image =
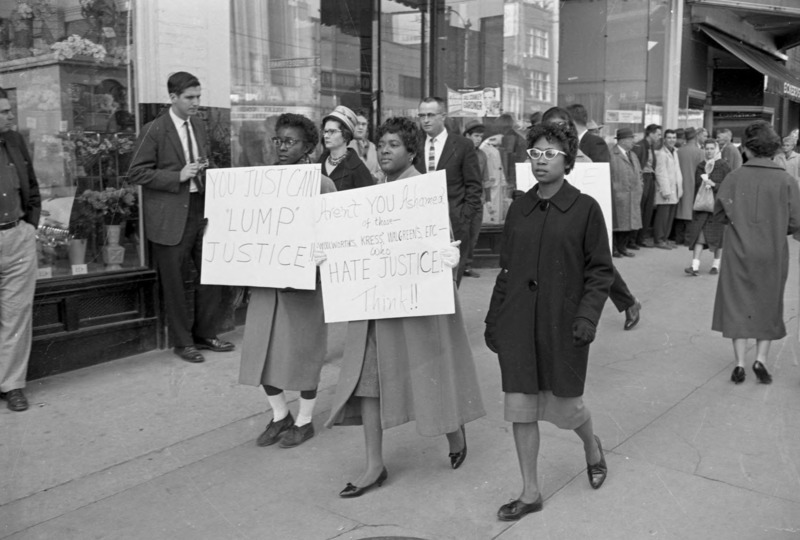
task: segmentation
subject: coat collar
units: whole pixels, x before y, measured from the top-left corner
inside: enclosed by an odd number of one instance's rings
[[[565,180],[561,188],[554,196],[549,199],[549,203],[564,213],[571,207],[578,198],[581,192]],[[521,200],[522,211],[527,217],[537,207],[542,200],[538,194],[538,184],[531,188]]]
[[[767,168],[785,170],[782,166],[771,159],[767,158],[751,158],[745,163],[741,166],[754,167],[760,167]]]

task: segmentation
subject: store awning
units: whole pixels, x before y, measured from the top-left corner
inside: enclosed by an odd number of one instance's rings
[[[706,26],[700,26],[700,29],[726,50],[754,69],[767,77],[765,88],[768,92],[780,95],[793,101],[800,102],[800,80],[794,75],[782,64],[776,61],[768,55],[720,32]]]

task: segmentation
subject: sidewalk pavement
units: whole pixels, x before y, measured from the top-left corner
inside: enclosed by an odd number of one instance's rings
[[[582,447],[577,436],[543,423],[538,475],[545,500],[544,510],[513,524],[496,520],[497,507],[518,496],[521,484],[510,424],[503,420],[499,367],[483,342],[483,320],[497,270],[482,269],[480,278],[464,278],[460,293],[488,415],[466,426],[469,454],[461,469],[450,470],[446,437],[421,438],[411,423],[385,431],[384,452],[389,481],[358,499],[340,499],[337,492],[361,473],[364,457],[363,431],[357,427],[323,428],[335,387],[344,338],[343,325],[332,325],[330,360],[323,371],[315,419],[317,436],[295,449],[258,448],[254,441],[271,417],[262,389],[238,385],[238,352],[208,355],[205,364],[186,364],[168,351],[153,352],[31,382],[27,391],[32,408],[23,414],[0,409],[0,539],[357,539],[372,538],[475,539],[787,539],[800,537],[800,370],[798,363],[798,248],[792,241],[792,262],[785,300],[788,337],[773,344],[768,364],[775,383],[760,386],[749,367],[745,384],[734,386],[729,379],[734,363],[731,343],[709,329],[717,278],[708,274],[708,252],[698,278],[683,273],[690,260],[689,250],[640,250],[635,258],[614,261],[643,306],[641,323],[631,331],[622,331],[624,318],[608,301],[591,354],[585,401],[593,413],[595,431],[602,439],[610,472],[605,485],[597,492],[588,485]],[[241,344],[242,328],[224,337]]]

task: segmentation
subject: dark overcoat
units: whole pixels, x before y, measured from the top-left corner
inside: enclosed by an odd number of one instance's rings
[[[615,231],[635,231],[642,228],[641,209],[641,203],[643,188],[641,169],[637,156],[632,152],[628,154],[616,144],[611,151],[611,159],[610,163],[613,197],[612,201],[616,216]]]
[[[800,231],[800,192],[796,180],[774,161],[764,158],[754,158],[727,175],[717,195],[715,217],[729,220],[724,236],[722,258],[715,300],[712,329],[723,333],[726,338],[747,338],[761,340],[774,340],[783,338],[786,334],[783,313],[783,297],[789,266],[789,253],[787,235]]]
[[[537,186],[513,202],[508,211],[503,234],[500,263],[501,269],[496,281],[486,319],[487,328],[494,333],[499,355],[504,392],[535,394],[542,390],[550,390],[558,397],[574,397],[583,395],[589,346],[577,347],[572,344],[572,324],[579,316],[597,324],[614,278],[614,274],[605,223],[599,204],[593,199],[565,181],[561,189],[547,201],[540,199]]]
[[[38,184],[29,152],[22,136],[17,131],[8,131],[0,133],[0,143],[5,144],[10,159],[16,168],[19,180],[19,187],[22,211],[24,214],[22,219],[37,228],[39,223],[41,208],[41,198]]]
[[[345,159],[332,171],[328,171],[327,160],[331,152],[327,150],[320,156],[319,162],[322,166],[322,174],[329,177],[334,183],[337,191],[343,191],[351,189],[370,186],[374,185],[374,180],[369,170],[353,148],[348,147]]]

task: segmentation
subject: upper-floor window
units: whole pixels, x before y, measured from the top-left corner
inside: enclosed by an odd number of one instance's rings
[[[535,28],[529,28],[527,31],[527,52],[529,56],[536,56],[538,57],[549,58],[549,32],[546,30]]]
[[[551,80],[550,73],[538,71],[530,71],[527,75],[529,90],[529,97],[536,100],[543,101],[550,101],[550,96]]]

